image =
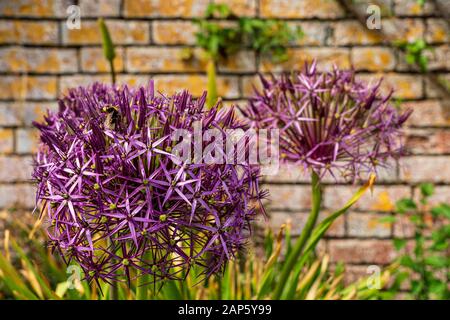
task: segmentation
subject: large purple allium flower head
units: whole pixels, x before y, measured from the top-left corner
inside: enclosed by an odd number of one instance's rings
[[[206,276],[222,271],[226,262],[244,245],[250,232],[249,222],[253,219],[265,192],[259,189],[259,169],[255,166],[182,161],[171,150],[179,143],[171,135],[180,128],[193,135],[194,123],[201,123],[201,131],[216,127],[224,136],[227,128],[238,128],[242,126],[235,118],[233,109],[219,111],[217,106],[209,110],[204,109],[206,94],[196,100],[186,91],[169,97],[155,92],[152,83],[146,88],[131,89],[125,86],[117,88],[97,83],[89,87],[73,89],[59,101],[59,112],[46,115],[44,123],[34,123],[41,133],[41,144],[36,158],[33,176],[37,183],[37,204],[48,223],[48,234],[51,246],[62,254],[67,262],[75,261],[82,267],[88,280],[122,281],[145,275],[154,280],[183,278],[192,266],[199,266]]]
[[[286,162],[300,165],[306,170],[312,170],[321,177],[329,173],[336,179],[341,178],[353,181],[368,174],[376,173],[379,168],[389,166],[390,159],[396,159],[404,153],[401,141],[401,127],[410,115],[410,111],[400,114],[389,102],[391,94],[382,97],[379,90],[381,81],[372,86],[356,80],[354,70],[343,71],[335,68],[330,72],[318,72],[314,61],[311,65],[305,65],[303,72],[295,72],[277,77],[265,78],[261,75],[262,90],[257,90],[242,112],[249,120],[250,125],[259,128],[280,128],[280,151],[282,159]]]

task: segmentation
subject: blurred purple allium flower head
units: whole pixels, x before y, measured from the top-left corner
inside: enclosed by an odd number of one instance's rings
[[[379,91],[381,81],[373,86],[367,85],[355,79],[354,70],[343,71],[335,68],[330,72],[318,72],[314,61],[310,66],[306,64],[304,70],[268,79],[261,76],[262,90],[257,90],[242,112],[249,120],[250,125],[257,128],[280,128],[280,150],[282,161],[300,165],[306,170],[312,170],[321,177],[329,173],[334,179],[342,178],[353,181],[372,173],[376,173],[379,168],[389,166],[390,159],[396,159],[404,153],[401,141],[401,127],[410,115],[410,111],[401,114],[389,104],[390,94],[382,97]]]
[[[89,87],[73,89],[59,101],[59,112],[46,115],[44,123],[34,123],[41,133],[41,144],[36,158],[33,176],[37,183],[37,204],[48,223],[48,234],[51,246],[62,254],[66,261],[75,261],[82,267],[88,280],[123,281],[146,274],[156,281],[162,279],[180,279],[194,266],[199,266],[205,276],[219,272],[245,243],[250,232],[250,223],[265,192],[259,189],[259,170],[256,166],[181,162],[170,152],[176,143],[170,136],[176,129],[183,129],[192,132],[194,122],[201,121],[203,130],[216,127],[225,135],[226,128],[238,128],[242,125],[235,119],[233,108],[220,112],[217,106],[209,110],[204,109],[206,93],[196,100],[186,91],[169,97],[155,92],[152,81],[147,88],[131,89],[127,87],[116,88],[97,83]]]

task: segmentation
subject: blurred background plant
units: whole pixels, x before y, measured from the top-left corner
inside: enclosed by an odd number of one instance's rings
[[[450,205],[445,203],[431,205],[429,199],[434,195],[434,188],[432,184],[427,183],[419,185],[420,199],[406,198],[399,200],[396,205],[396,215],[391,217],[390,222],[406,221],[411,229],[413,237],[412,241],[398,237],[393,240],[395,248],[399,251],[399,260],[400,268],[394,273],[393,282],[387,291],[387,297],[393,297],[401,291],[406,289],[405,297],[411,299],[450,299],[450,249],[449,245],[450,233]]]
[[[181,58],[188,63],[194,59],[206,60],[206,64],[208,81],[208,106],[211,107],[216,103],[217,99],[216,64],[223,60],[233,59],[233,55],[239,51],[245,49],[250,49],[263,56],[269,57],[273,61],[277,63],[282,62],[288,59],[286,46],[304,35],[300,27],[292,27],[287,23],[279,20],[242,17],[237,17],[228,5],[210,3],[203,18],[194,20],[198,27],[196,34],[196,46],[202,48],[203,50],[199,57],[195,57],[193,49],[186,49]]]

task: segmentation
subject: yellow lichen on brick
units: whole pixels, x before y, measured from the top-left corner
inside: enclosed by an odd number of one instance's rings
[[[328,48],[320,48],[294,49],[292,48],[287,50],[288,57],[287,61],[280,63],[275,63],[267,58],[261,60],[261,70],[264,72],[275,72],[282,71],[301,70],[304,66],[305,62],[309,63],[314,60],[318,60],[318,68],[322,70],[331,70],[334,64],[343,69],[350,68],[350,55],[348,49]]]
[[[426,41],[429,43],[440,43],[447,42],[450,40],[449,29],[447,23],[442,19],[429,19],[427,22]]]
[[[58,32],[57,23],[55,22],[36,22],[32,21],[6,20],[0,23],[0,43],[31,44],[53,44],[57,43]]]
[[[0,129],[0,153],[12,153],[14,148],[13,143],[13,130],[11,129]]]
[[[0,91],[0,99],[13,99],[17,100],[32,99],[52,99],[56,98],[57,86],[57,82],[55,77],[45,76],[26,76],[6,76],[0,77],[0,86],[3,88]]]
[[[292,18],[310,18],[314,17],[323,18],[334,18],[344,16],[344,11],[335,0],[298,0],[294,1],[290,0],[260,0],[260,12],[263,17]]]
[[[380,78],[384,78],[381,85],[381,93],[385,95],[389,94],[394,89],[393,96],[396,98],[410,99],[419,98],[423,97],[424,90],[423,89],[422,77],[419,75],[407,75],[392,73],[382,74],[384,73],[379,73],[375,74],[371,74],[357,75],[364,82],[373,84],[379,81]]]
[[[375,71],[392,70],[395,65],[395,56],[391,49],[385,48],[375,48],[352,48],[352,62],[355,68],[361,70]]]
[[[209,2],[208,0],[175,0],[171,1],[163,0],[125,0],[124,7],[125,16],[138,17],[146,17],[150,16],[153,17],[157,16],[172,17],[197,17],[203,15]]]
[[[127,71],[152,72],[156,72],[160,71],[171,72],[202,71],[204,71],[206,67],[206,61],[198,59],[193,59],[192,61],[186,62],[182,60],[183,49],[179,48],[165,48],[148,47],[144,48],[130,48],[126,50],[127,62]]]
[[[81,52],[81,67],[83,71],[96,72],[110,72],[110,67],[109,63],[104,56],[103,49],[101,48],[83,48]],[[116,72],[122,72],[124,67],[123,54],[123,48],[116,48],[116,56],[114,60],[114,67]]]
[[[123,21],[114,20],[106,22],[115,44],[132,44],[149,43],[149,26],[147,22],[141,21],[125,22]],[[68,29],[64,23],[63,26],[63,40],[65,43],[76,44],[101,44],[101,36],[97,22],[91,21],[83,21],[81,24],[81,29]]]
[[[344,22],[336,22],[334,30],[334,37],[333,42],[338,45],[361,44],[377,44],[382,42],[382,37],[375,33],[365,28],[357,21],[346,21]]]
[[[186,89],[195,96],[199,96],[203,94],[203,92],[207,90],[207,80],[206,76],[198,75],[185,75],[181,76],[154,76],[157,91],[158,90],[170,94],[180,91],[180,87]],[[237,94],[237,79],[233,77],[219,77],[217,80],[218,94],[223,97],[230,98],[236,98]]]
[[[152,30],[155,43],[160,44],[191,44],[195,43],[195,32],[197,31],[197,27],[193,23],[189,21],[154,21]]]
[[[8,16],[39,16],[43,17],[52,16],[54,13],[55,4],[55,0],[42,0],[38,1],[30,0],[17,0],[13,1],[6,1],[1,7],[1,13]]]
[[[373,210],[382,211],[392,211],[395,207],[387,191],[381,191],[378,195],[377,199],[374,202],[371,209]]]

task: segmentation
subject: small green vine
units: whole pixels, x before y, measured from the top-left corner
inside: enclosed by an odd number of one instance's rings
[[[422,39],[420,39],[410,42],[404,41],[396,42],[395,45],[400,49],[404,50],[405,54],[405,60],[407,64],[412,65],[418,65],[421,72],[427,72],[428,68],[428,57],[426,56],[426,52],[433,49]]]
[[[271,19],[265,19],[242,17],[237,17],[227,4],[210,4],[207,9],[204,18],[195,20],[199,31],[195,34],[196,38],[196,45],[204,50],[204,56],[207,60],[208,88],[208,106],[210,107],[217,102],[216,69],[216,65],[220,59],[227,59],[234,54],[243,49],[250,49],[261,55],[269,58],[273,61],[278,63],[288,60],[287,47],[288,44],[303,36],[302,28],[289,26],[287,22]],[[182,58],[186,61],[193,59],[193,50],[184,53]]]

